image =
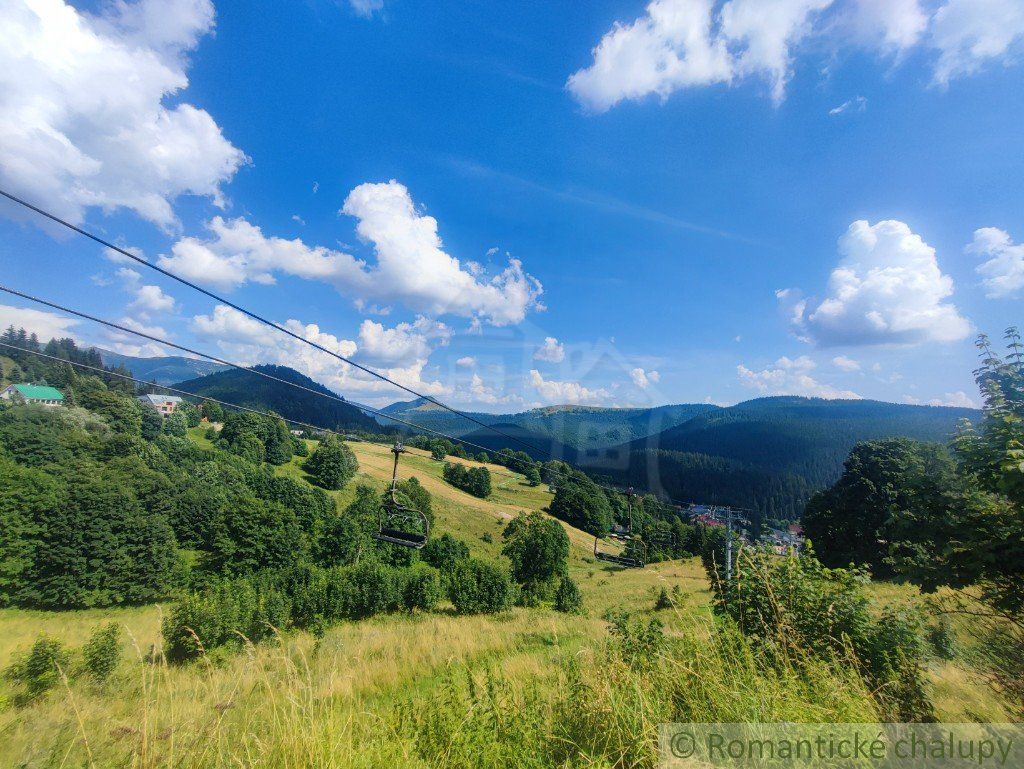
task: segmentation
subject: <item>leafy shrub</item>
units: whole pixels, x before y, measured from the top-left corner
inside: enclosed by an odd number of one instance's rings
[[[363,619],[374,615],[393,611],[400,607],[403,597],[400,592],[400,584],[394,569],[374,561],[364,561],[344,571],[347,581],[345,603],[345,612],[347,617],[353,619]]]
[[[262,414],[251,412],[234,412],[226,416],[220,436],[226,442],[229,450],[252,461],[265,461],[277,465],[283,464],[291,460],[293,449],[292,436],[283,420],[274,414]],[[255,459],[255,454],[261,454],[260,460]],[[256,441],[260,444],[261,449],[256,449]]]
[[[447,533],[440,537],[431,539],[420,551],[420,559],[444,573],[450,572],[457,562],[469,557],[470,553],[469,546],[462,541],[453,537]]]
[[[240,435],[232,441],[228,441],[228,439],[221,437],[220,440],[224,447],[248,461],[257,464],[261,463],[266,459],[265,446],[256,435],[251,433],[245,433]],[[223,436],[224,430],[222,429],[219,435]]]
[[[84,670],[95,683],[104,684],[111,676],[119,663],[121,654],[121,634],[120,627],[115,623],[108,623],[96,629],[82,649]]]
[[[398,482],[396,489],[397,493],[403,495],[411,506],[424,514],[430,524],[433,525],[434,518],[430,493],[425,489],[416,477],[410,477],[409,479]]]
[[[573,472],[570,477],[562,479],[549,508],[551,515],[591,534],[603,536],[610,530],[612,522],[612,512],[607,497],[592,481],[581,473]]]
[[[55,686],[60,680],[61,671],[68,671],[71,655],[65,648],[62,641],[48,637],[44,634],[38,637],[28,653],[15,660],[4,672],[4,677],[23,688],[16,699],[24,704],[38,698]]]
[[[502,535],[505,543],[501,552],[512,562],[512,575],[516,582],[524,586],[524,592],[536,594],[543,599],[548,594],[548,589],[556,578],[566,573],[570,543],[564,527],[557,521],[550,519],[538,512],[527,515],[521,514],[508,524]]]
[[[336,436],[330,435],[322,440],[304,465],[304,469],[309,476],[311,482],[328,490],[338,490],[343,488],[358,470],[358,462],[350,447]]]
[[[153,440],[163,433],[164,427],[164,421],[162,416],[156,409],[147,407],[142,409],[141,434],[144,439],[149,440]]]
[[[580,614],[584,613],[583,597],[576,583],[569,576],[563,576],[556,591],[554,601],[554,607],[557,611],[569,614]]]
[[[246,495],[223,506],[212,527],[211,544],[202,564],[203,571],[227,574],[246,574],[266,568],[282,568],[294,562],[297,555],[303,553],[303,541],[301,527],[294,512],[277,503]]]
[[[189,426],[187,415],[177,408],[173,413],[169,414],[164,420],[164,431],[169,435],[180,437],[185,437]]]
[[[440,575],[438,570],[424,563],[416,563],[403,573],[402,578],[403,583],[402,592],[404,607],[408,610],[432,611],[443,597]]]
[[[870,581],[866,571],[859,569],[827,569],[809,551],[801,556],[780,557],[768,549],[742,549],[735,560],[733,581],[727,585],[712,575],[717,611],[734,619],[741,631],[763,651],[773,657],[811,656],[839,666],[850,664],[850,653],[887,717],[895,721],[934,721],[934,714],[926,693],[922,664],[923,647],[920,623],[911,614],[887,612],[877,619],[871,615],[864,587]]]
[[[164,620],[162,630],[166,658],[172,662],[186,662],[203,656],[218,647],[241,644],[246,640],[256,643],[274,635],[275,630],[286,627],[290,612],[289,601],[283,593],[268,583],[244,579],[224,580],[201,594],[194,593],[184,596]]]
[[[448,594],[458,614],[494,613],[506,609],[511,605],[514,595],[513,586],[507,572],[496,564],[474,558],[467,558],[456,564],[448,580]]]
[[[446,482],[468,493],[480,498],[485,498],[491,495],[492,489],[490,470],[486,467],[474,467],[468,468],[464,465],[456,463],[446,463],[443,470],[443,477]]]
[[[224,416],[223,409],[219,403],[211,400],[204,400],[201,406],[202,416],[211,422],[219,422],[223,420]]]
[[[665,587],[662,587],[659,593],[654,606],[654,611],[659,611],[669,609],[674,607],[674,603],[668,591]]]
[[[650,619],[645,625],[640,619],[632,617],[625,611],[611,613],[609,629],[618,652],[623,660],[632,666],[644,668],[654,667],[665,646],[663,624],[656,618]]]
[[[201,419],[199,408],[189,402],[183,401],[174,412],[183,414],[185,418],[187,427],[192,428],[199,426]]]
[[[941,617],[939,621],[929,627],[926,634],[927,640],[934,654],[939,658],[945,660],[954,660],[958,654],[956,635],[947,617]]]

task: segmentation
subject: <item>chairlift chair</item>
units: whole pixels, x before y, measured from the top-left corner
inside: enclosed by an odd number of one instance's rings
[[[397,471],[400,454],[406,451],[401,443],[397,442],[391,450],[394,455],[393,477],[389,492],[389,496],[381,506],[378,519],[378,531],[372,535],[375,540],[413,549],[421,549],[427,544],[429,533],[429,521],[423,512],[400,502],[397,497]]]
[[[627,541],[634,542],[642,548],[642,554],[639,559],[621,554],[604,551],[599,550],[600,537],[595,536],[594,547],[594,556],[598,560],[610,563],[627,568],[645,568],[647,557],[647,547],[640,538],[634,538]]]

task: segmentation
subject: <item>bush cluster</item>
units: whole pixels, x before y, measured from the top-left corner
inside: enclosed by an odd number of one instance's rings
[[[173,662],[184,662],[196,659],[216,649],[263,641],[288,628],[318,629],[343,620],[360,620],[379,614],[407,610],[432,611],[443,597],[439,572],[428,564],[418,563],[408,567],[392,567],[373,560],[365,560],[356,565],[324,568],[307,564],[284,570],[264,572],[222,581],[201,591],[186,595],[164,620],[162,631],[166,657]]]
[[[121,660],[121,632],[119,626],[111,622],[97,628],[82,648],[79,653],[66,647],[62,641],[41,634],[27,651],[16,654],[13,661],[3,672],[3,677],[16,686],[14,701],[20,705],[28,704],[40,698],[60,683],[62,675],[71,680],[84,673],[93,683],[101,685],[107,682],[115,672]]]
[[[358,463],[354,454],[349,446],[336,436],[330,435],[322,440],[309,458],[304,462],[303,468],[312,483],[328,490],[338,490],[343,488],[354,476],[358,469]]]
[[[443,471],[443,477],[446,482],[474,496],[481,498],[487,498],[492,493],[491,475],[489,469],[485,467],[470,467],[457,463],[445,463]]]
[[[934,721],[934,712],[927,694],[923,666],[925,649],[920,619],[907,612],[887,611],[877,618],[871,613],[865,587],[870,580],[866,571],[855,569],[827,569],[810,553],[780,557],[768,548],[741,549],[735,561],[733,581],[726,583],[712,574],[717,611],[733,620],[741,632],[769,657],[790,659],[813,658],[839,666],[854,665],[861,671],[868,689],[874,693],[883,712],[893,721]]]

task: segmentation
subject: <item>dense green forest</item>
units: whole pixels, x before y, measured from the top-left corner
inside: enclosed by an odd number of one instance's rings
[[[139,402],[127,382],[104,371],[87,374],[63,361],[98,364],[96,350],[82,351],[69,339],[41,345],[32,336],[13,329],[3,337],[27,350],[44,350],[62,360],[47,360],[15,350],[3,369],[10,377],[57,384],[68,395],[66,406],[0,403],[0,607],[69,609],[142,604],[170,598],[178,599],[163,628],[169,660],[186,661],[219,646],[238,645],[240,629],[250,641],[259,641],[275,627],[319,628],[330,622],[401,610],[430,610],[446,595],[459,613],[496,612],[521,599],[523,586],[501,565],[471,558],[465,544],[449,537],[432,542],[419,553],[373,539],[391,497],[364,486],[355,488],[355,500],[343,510],[317,485],[334,490],[347,486],[359,467],[352,450],[336,436],[327,436],[310,452],[306,441],[294,437],[277,414],[227,410],[210,401],[183,404],[167,418]],[[529,582],[530,601],[560,599],[568,611],[578,610],[576,586],[565,583],[565,552],[557,556],[539,585],[529,535],[537,528],[510,526],[504,536],[516,573]],[[400,482],[396,495],[432,519],[430,496],[414,477]],[[485,497],[491,486],[486,467],[467,470],[472,492]],[[290,462],[295,455],[302,457],[306,480],[276,473],[272,467]],[[190,425],[203,431],[214,448],[205,450],[184,434]],[[200,426],[202,416],[222,421],[222,428]],[[215,374],[230,385],[238,378]]]
[[[254,368],[280,379],[300,385],[314,392],[308,392],[243,371],[232,369],[183,382],[176,386],[182,390],[204,397],[214,398],[243,406],[271,410],[288,420],[302,421],[325,429],[380,432],[379,424],[353,405],[336,400],[337,395],[313,380],[288,367],[267,365]],[[332,398],[319,397],[316,393],[326,394]]]
[[[950,439],[960,418],[977,418],[979,412],[973,409],[906,405],[866,400],[828,400],[793,397],[774,397],[752,400],[700,416],[651,438],[634,444],[632,448],[640,449],[653,447],[662,450],[698,453],[727,458],[774,472],[798,474],[816,489],[834,482],[850,449],[859,441],[895,436],[942,442]]]
[[[960,419],[979,416],[977,409],[913,406],[872,401],[827,400],[791,397],[762,398],[702,414],[662,433],[603,451],[599,458],[588,456],[579,458],[588,472],[687,502],[727,504],[752,509],[766,519],[796,520],[813,493],[837,480],[848,453],[859,441],[898,436],[941,442],[950,440]]]

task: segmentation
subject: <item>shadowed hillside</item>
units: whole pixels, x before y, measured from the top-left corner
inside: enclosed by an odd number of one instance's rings
[[[233,369],[182,382],[177,387],[200,396],[215,398],[239,405],[272,410],[287,419],[305,422],[329,429],[379,431],[378,424],[356,407],[347,403],[320,397],[317,392],[339,397],[322,385],[288,367],[266,365],[253,368],[289,382],[298,384],[315,392],[307,392],[242,371]]]

